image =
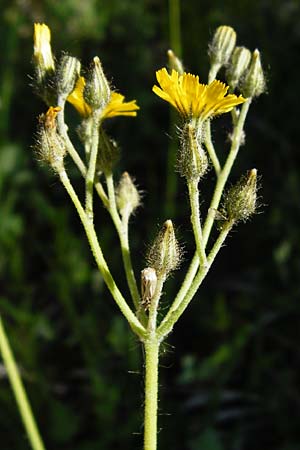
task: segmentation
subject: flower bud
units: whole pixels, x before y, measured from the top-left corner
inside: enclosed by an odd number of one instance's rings
[[[228,221],[236,223],[240,221],[245,221],[250,218],[250,216],[254,214],[256,210],[257,204],[257,169],[252,169],[244,176],[242,176],[238,183],[229,189],[224,201],[223,208],[224,215],[227,217]]]
[[[64,54],[61,58],[58,66],[56,75],[57,83],[57,88],[58,94],[62,94],[67,96],[73,92],[76,83],[80,75],[80,69],[81,65],[79,60],[77,58]]]
[[[48,75],[54,73],[55,67],[54,61],[51,48],[51,35],[49,27],[45,24],[35,23],[34,26],[34,60],[36,69],[37,81],[40,85]]]
[[[157,283],[157,277],[155,269],[151,268],[152,267],[147,267],[141,271],[141,289],[142,299],[141,303],[145,310],[148,310],[150,306],[152,298],[153,298],[155,291]]]
[[[171,220],[167,220],[164,224],[162,228],[159,232],[148,254],[147,259],[148,265],[153,268],[156,272],[158,276],[165,278],[174,270],[178,268],[181,258],[181,253],[179,245],[176,239],[174,230],[173,225]]]
[[[209,46],[209,53],[212,65],[217,64],[221,66],[225,65],[229,60],[235,46],[236,42],[236,33],[232,27],[228,26],[220,26],[216,30],[211,43]]]
[[[99,142],[98,146],[97,167],[97,171],[101,173],[102,172],[107,173],[111,172],[116,163],[119,159],[119,150],[116,142],[108,136],[101,126],[99,129]]]
[[[202,130],[198,131],[192,124],[189,123],[184,125],[182,132],[181,139],[181,145],[180,147],[177,165],[179,173],[189,181],[194,180],[199,180],[207,171],[209,164],[207,156],[205,151],[202,147],[201,142],[201,136]]]
[[[140,204],[140,196],[139,192],[134,183],[132,179],[127,172],[124,172],[121,177],[119,184],[116,190],[116,200],[118,209],[122,217],[129,217]]]
[[[181,60],[177,57],[173,51],[169,49],[167,53],[168,57],[169,67],[172,71],[172,69],[176,70],[181,76],[184,72],[184,68]]]
[[[59,107],[50,107],[47,112],[39,117],[39,126],[37,134],[37,139],[36,148],[39,158],[43,161],[52,166],[54,171],[59,172],[64,168],[63,160],[66,153],[66,148],[65,143],[62,137],[57,133],[56,124],[56,117],[61,108]]]
[[[250,63],[251,57],[251,51],[244,47],[235,47],[232,55],[230,61],[228,68],[226,72],[226,79],[230,87],[234,90],[238,84],[239,81],[247,69]]]
[[[266,89],[266,84],[261,62],[260,53],[257,49],[253,52],[250,66],[240,87],[241,93],[242,91],[243,96],[248,97],[257,97],[263,93]]]
[[[84,99],[91,108],[95,110],[100,108],[102,110],[108,103],[110,99],[111,93],[110,87],[108,82],[104,74],[100,60],[98,57],[94,57],[93,62],[93,66],[88,75],[86,79],[86,83],[84,89]]]

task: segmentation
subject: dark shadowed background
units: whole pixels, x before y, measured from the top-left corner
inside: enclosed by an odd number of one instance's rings
[[[169,8],[174,2],[155,0],[42,0],[1,0],[0,41],[0,310],[48,450],[142,449],[143,357],[141,349],[102,283],[75,212],[57,178],[34,159],[31,149],[37,116],[46,109],[30,88],[33,21],[46,22],[52,30],[52,44],[57,56],[64,49],[87,65],[94,55],[100,56],[109,79],[129,99],[136,99],[141,108],[137,119],[117,118],[108,123],[108,131],[120,142],[122,157],[116,172],[117,179],[124,169],[134,176],[144,195],[144,204],[131,222],[132,251],[137,273],[144,267],[146,247],[162,222],[171,217],[186,248],[184,270],[193,251],[186,189],[180,179],[174,186],[173,170],[167,174],[168,146],[176,144],[176,137],[170,138],[169,107],[151,92],[156,70],[166,64],[166,50],[170,47]],[[187,0],[181,4],[182,53],[186,69],[206,80],[208,69],[207,45],[217,25],[232,25],[238,33],[238,45],[261,50],[269,91],[252,104],[246,127],[246,145],[242,148],[231,177],[232,182],[248,169],[256,167],[261,175],[261,213],[244,225],[238,226],[231,235],[203,286],[163,348],[160,385],[159,448],[177,450],[297,450],[300,446],[300,392],[300,332],[300,173],[299,148],[300,126],[299,94],[300,42],[300,3],[296,0],[227,1]],[[4,369],[0,366],[0,441],[2,450],[25,450],[29,447]],[[116,235],[100,202],[97,211],[97,228],[104,251],[118,283],[126,290]],[[228,150],[227,135],[230,131],[228,118],[219,118],[211,126],[218,131],[214,140],[223,160]],[[162,309],[180,284],[184,272],[178,271],[169,282]],[[82,193],[82,180],[70,160],[67,167],[77,189]],[[204,180],[204,195],[211,195],[213,171]],[[69,119],[74,125],[78,118],[70,106]],[[208,205],[203,201],[203,214]]]

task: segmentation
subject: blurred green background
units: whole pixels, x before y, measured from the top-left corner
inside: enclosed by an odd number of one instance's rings
[[[170,32],[170,13],[179,0],[42,0],[2,0],[0,24],[1,43],[0,90],[0,311],[23,376],[47,449],[81,450],[142,448],[143,356],[141,348],[120,316],[97,271],[76,214],[57,178],[33,158],[31,147],[37,116],[46,108],[32,92],[32,24],[36,21],[48,23],[52,31],[52,43],[57,55],[64,49],[88,64],[92,56],[99,55],[109,78],[128,99],[136,98],[141,109],[137,119],[121,118],[111,121],[108,128],[121,144],[122,156],[116,177],[125,169],[134,176],[144,193],[144,204],[131,223],[132,250],[137,273],[143,268],[146,249],[159,224],[168,218],[173,219],[186,250],[184,270],[193,251],[187,194],[181,179],[174,184],[167,147],[176,146],[175,125],[170,128],[168,107],[151,93],[156,70],[166,64],[166,51],[180,32],[175,20]],[[238,33],[238,44],[260,49],[268,82],[268,93],[252,104],[246,127],[247,139],[232,173],[232,182],[249,168],[256,167],[262,175],[262,213],[232,233],[202,288],[164,346],[160,374],[159,448],[178,450],[292,450],[300,448],[300,350],[300,248],[299,228],[300,202],[299,133],[300,4],[299,0],[224,1],[182,0],[180,16],[182,55],[187,69],[206,80],[208,69],[207,45],[217,25],[232,25]],[[23,450],[29,447],[2,364],[0,370],[0,441],[2,450]],[[101,204],[97,209],[97,229],[110,266],[120,285],[126,290],[115,233]],[[228,147],[222,144],[230,130],[228,117],[213,121],[212,128],[217,129],[216,144],[223,160]],[[183,279],[179,271],[169,282],[162,310]],[[82,190],[82,180],[70,161],[67,166],[77,189]],[[205,178],[205,194],[212,193],[213,172]],[[78,116],[70,109],[70,120],[75,122]]]

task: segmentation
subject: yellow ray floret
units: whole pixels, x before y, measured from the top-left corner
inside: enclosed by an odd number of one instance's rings
[[[136,116],[137,112],[136,112],[139,108],[135,100],[128,102],[124,102],[125,97],[117,92],[112,92],[110,100],[101,113],[101,119],[109,118],[117,116]],[[92,113],[91,107],[85,102],[83,94],[84,89],[85,85],[85,81],[84,77],[79,77],[76,84],[75,88],[72,93],[68,96],[67,100],[73,105],[82,116],[87,117]]]
[[[79,113],[81,115],[84,117],[88,117],[92,112],[92,110],[89,105],[85,102],[83,95],[85,85],[85,81],[84,77],[79,77],[77,81],[74,89],[72,93],[67,97],[67,101],[72,104]]]
[[[160,87],[153,85],[153,92],[176,108],[181,115],[185,118],[197,118],[205,120],[211,117],[231,111],[233,107],[246,101],[242,96],[237,96],[233,94],[226,95],[229,87],[216,79],[208,85],[199,83],[199,77],[188,73],[180,74],[173,69],[170,75],[165,67],[156,72],[157,81]]]
[[[54,62],[51,47],[51,33],[49,28],[46,24],[34,23],[34,56],[37,61],[42,67],[45,70],[54,69]]]

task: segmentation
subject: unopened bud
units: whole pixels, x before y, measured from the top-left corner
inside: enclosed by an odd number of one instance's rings
[[[179,245],[176,239],[174,230],[173,225],[171,220],[167,220],[164,224],[162,228],[159,232],[149,252],[147,257],[147,261],[149,266],[155,269],[157,275],[165,278],[174,270],[178,268],[181,258],[181,253]]]
[[[130,176],[127,172],[124,172],[121,177],[118,186],[116,190],[116,200],[118,209],[122,217],[129,217],[135,210],[140,204],[140,196],[139,192]]]
[[[181,143],[178,159],[177,165],[179,173],[189,181],[194,180],[199,180],[207,171],[209,164],[207,156],[205,151],[202,146],[201,142],[201,138],[202,130],[197,130],[192,124],[188,123],[182,128]]]
[[[240,87],[240,89],[244,97],[257,97],[263,93],[266,89],[266,83],[260,57],[260,53],[257,49],[253,52],[250,66]]]
[[[211,43],[209,46],[209,53],[211,61],[211,64],[217,64],[221,66],[226,65],[229,60],[235,46],[236,42],[236,33],[232,27],[228,26],[220,26],[216,30]]]
[[[152,267],[147,267],[141,271],[141,285],[142,305],[145,310],[149,309],[151,302],[152,299],[154,295],[157,283],[157,277],[155,269],[151,268]]]
[[[94,57],[93,62],[93,66],[88,75],[86,79],[86,82],[84,90],[84,98],[88,105],[93,109],[102,109],[106,106],[110,99],[111,94],[111,90],[108,82],[103,71],[101,63],[99,57]]]
[[[58,65],[56,76],[57,82],[57,86],[58,94],[63,94],[67,96],[73,91],[76,83],[80,75],[80,69],[81,65],[79,60],[77,58],[64,54],[62,56]]]
[[[63,139],[57,132],[56,121],[56,117],[61,108],[59,107],[50,107],[47,112],[39,117],[39,128],[38,128],[36,148],[39,159],[45,162],[50,165],[54,171],[59,172],[63,169],[64,165],[63,163],[64,157],[66,153],[66,148],[65,143]]]
[[[181,60],[177,57],[173,51],[169,49],[167,53],[168,57],[169,67],[171,70],[173,69],[177,71],[179,74],[183,74],[184,72],[184,68]]]
[[[224,203],[224,215],[227,217],[228,221],[235,223],[241,221],[245,221],[250,218],[250,216],[254,214],[256,210],[257,204],[257,169],[252,169],[244,176],[242,176],[238,183],[229,189],[228,193],[226,195]]]
[[[107,173],[111,172],[116,163],[119,159],[119,149],[116,141],[110,138],[103,129],[101,126],[99,129],[99,138],[97,162],[97,171],[101,173]]]
[[[226,79],[230,87],[234,90],[238,84],[241,78],[247,69],[250,63],[251,58],[251,54],[250,50],[244,47],[235,47],[232,55],[230,61],[228,68],[226,72]]]
[[[34,23],[34,59],[36,70],[38,83],[42,83],[49,74],[54,72],[55,66],[51,48],[51,33],[49,28],[46,24]]]

